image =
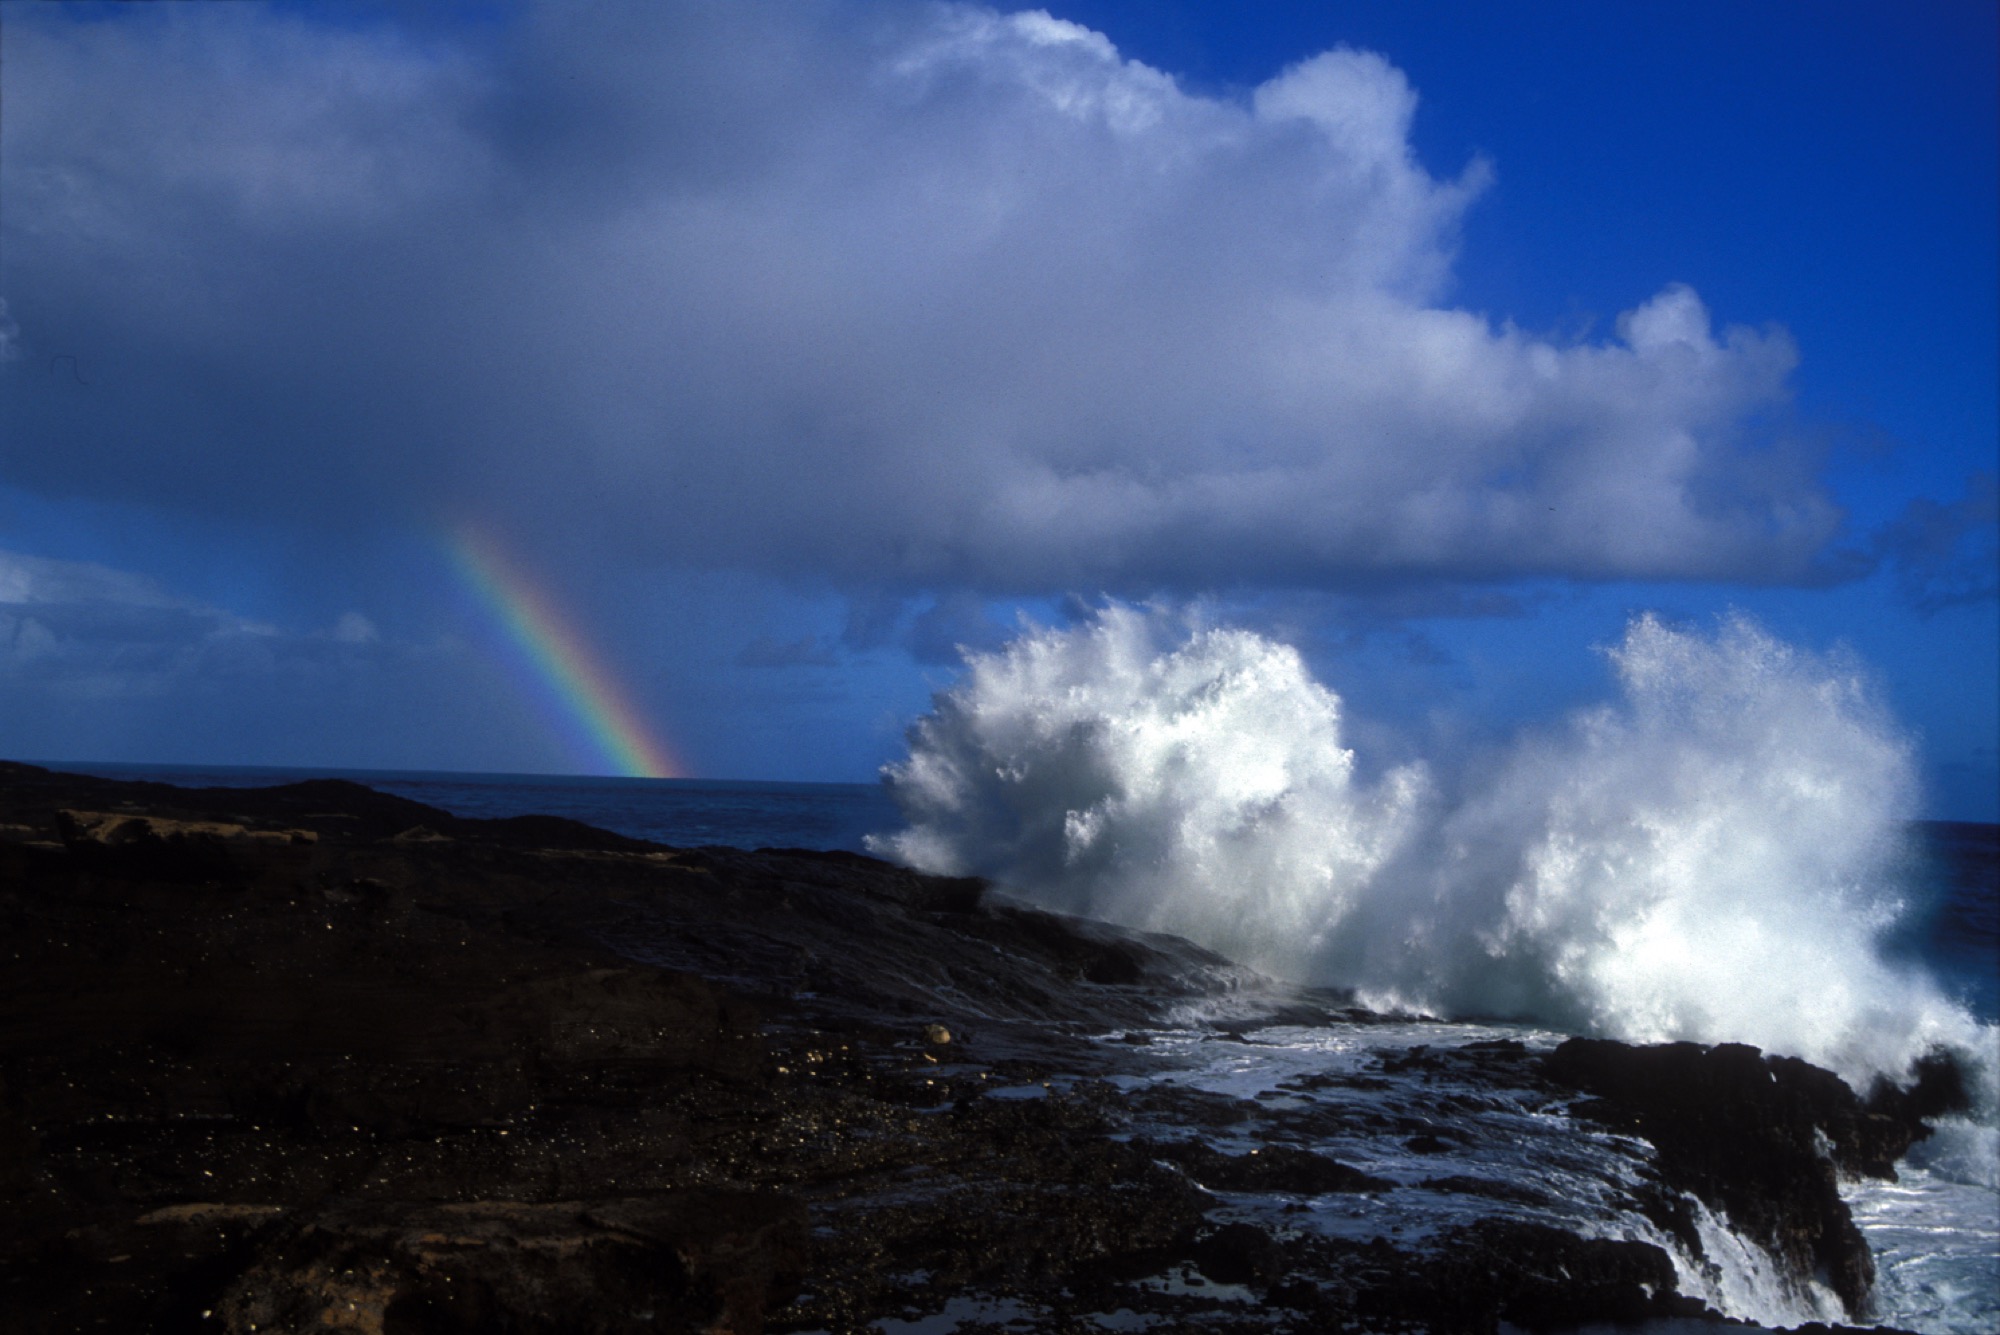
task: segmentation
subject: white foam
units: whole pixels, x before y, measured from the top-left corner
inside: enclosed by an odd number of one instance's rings
[[[984,874],[1039,905],[1189,937],[1279,977],[1308,977],[1358,895],[1413,828],[1423,779],[1417,770],[1399,771],[1372,788],[1355,783],[1351,754],[1340,745],[1339,700],[1313,681],[1295,651],[1240,630],[1200,630],[1176,645],[1161,644],[1162,622],[1113,606],[1086,627],[1025,635],[999,654],[972,656],[962,685],[938,697],[935,712],[913,728],[910,759],[890,770],[890,785],[911,826],[874,846],[928,871]]]
[[[1871,1317],[1888,1325],[1942,1335],[1972,1335],[2000,1329],[2000,1199],[1991,1186],[1982,1186],[1916,1165],[1915,1153],[1894,1182],[1865,1179],[1843,1183],[1842,1193],[1877,1262]],[[1946,1148],[1947,1157],[1977,1146],[1960,1145]],[[1961,1132],[1992,1130],[1956,1124]],[[1993,1171],[1990,1156],[1982,1173],[1989,1178]]]
[[[1807,1322],[1843,1323],[1849,1315],[1839,1297],[1817,1280],[1790,1277],[1776,1258],[1735,1232],[1697,1198],[1685,1195],[1704,1254],[1701,1260],[1690,1259],[1677,1243],[1660,1237],[1675,1265],[1681,1292],[1697,1296],[1713,1308],[1728,1315],[1774,1326],[1794,1326]]]
[[[1744,1041],[1827,1065],[1859,1083],[1874,1073],[1902,1074],[1913,1057],[1939,1042],[1984,1053],[1994,1041],[1921,970],[1889,961],[1877,943],[1903,909],[1896,890],[1900,833],[1917,800],[1910,745],[1851,663],[1790,648],[1740,617],[1705,635],[1637,617],[1612,655],[1620,698],[1518,742],[1495,771],[1476,780],[1450,774],[1450,756],[1364,781],[1342,739],[1342,705],[1291,648],[1247,631],[1191,627],[1171,617],[1114,605],[1076,628],[1031,630],[997,653],[970,656],[964,676],[911,731],[909,758],[886,773],[909,827],[873,842],[878,850],[929,871],[981,874],[1036,904],[1189,937],[1276,976],[1355,988],[1371,1004],[1438,1014],[1523,1016],[1561,1029],[1646,1040]]]

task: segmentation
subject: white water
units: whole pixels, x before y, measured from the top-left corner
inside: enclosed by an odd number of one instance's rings
[[[1697,1297],[1727,1315],[1788,1328],[1808,1321],[1843,1322],[1849,1317],[1836,1293],[1811,1278],[1801,1282],[1786,1274],[1777,1259],[1732,1230],[1728,1223],[1695,1198],[1688,1198],[1704,1256],[1693,1260],[1676,1242],[1656,1234],[1653,1240],[1666,1248],[1675,1261],[1682,1291]]]
[[[1365,782],[1343,740],[1341,699],[1313,679],[1295,650],[1244,630],[1191,629],[1166,617],[1113,605],[1077,628],[1029,631],[999,653],[970,656],[964,677],[911,732],[909,758],[886,773],[909,827],[873,846],[923,870],[986,875],[1018,896],[1052,908],[1183,935],[1277,976],[1347,987],[1378,1009],[1524,1017],[1557,1029],[1639,1040],[1741,1041],[1827,1065],[1861,1087],[1940,1043],[1977,1054],[1991,1084],[1993,1037],[1919,969],[1888,960],[1878,942],[1904,909],[1896,889],[1900,831],[1917,799],[1910,745],[1850,663],[1789,648],[1740,617],[1707,636],[1638,617],[1611,654],[1619,697],[1518,743],[1478,780],[1452,772],[1451,758],[1407,765]]]
[[[1888,1323],[1937,1335],[1987,1335],[2000,1328],[2000,1129],[1954,1117],[1943,1121],[1931,1138],[1913,1148],[1894,1183],[1864,1180],[1843,1183],[1842,1193],[1876,1260],[1875,1315]]]
[[[1553,1032],[1508,1026],[1424,1023],[1315,1028],[1273,1027],[1248,1031],[1241,1041],[1219,1041],[1212,1030],[1155,1031],[1142,1052],[1159,1067],[1154,1075],[1113,1078],[1123,1087],[1157,1083],[1187,1086],[1254,1103],[1263,1114],[1279,1117],[1315,1105],[1340,1129],[1315,1142],[1316,1151],[1398,1184],[1394,1190],[1369,1196],[1338,1194],[1308,1199],[1303,1214],[1285,1193],[1223,1193],[1216,1219],[1243,1218],[1280,1232],[1307,1230],[1363,1242],[1378,1237],[1418,1247],[1456,1227],[1500,1216],[1545,1224],[1587,1236],[1652,1243],[1666,1251],[1676,1267],[1679,1289],[1727,1315],[1777,1327],[1847,1319],[1838,1297],[1822,1286],[1783,1275],[1778,1262],[1690,1197],[1703,1251],[1693,1256],[1642,1215],[1632,1198],[1653,1152],[1644,1143],[1579,1124],[1539,1094],[1476,1077],[1459,1080],[1440,1070],[1390,1077],[1380,1064],[1420,1045],[1437,1052],[1495,1039],[1515,1039],[1534,1051],[1550,1051],[1563,1037]],[[1377,1128],[1384,1114],[1428,1123],[1450,1139],[1449,1154],[1437,1156]],[[1206,1143],[1230,1153],[1257,1152],[1260,1129],[1247,1123],[1203,1132]],[[1434,1181],[1447,1173],[1519,1188],[1511,1199],[1472,1194]],[[1169,1125],[1151,1129],[1171,1139],[1179,1128]]]
[[[1790,648],[1740,617],[1705,635],[1638,617],[1611,654],[1617,697],[1516,743],[1474,777],[1445,756],[1364,779],[1343,740],[1342,705],[1290,648],[1243,630],[1195,628],[1116,605],[1076,628],[1029,631],[999,653],[970,656],[964,676],[911,731],[909,758],[886,775],[909,826],[873,846],[925,871],[982,875],[1045,907],[1183,935],[1275,976],[1348,988],[1377,1010],[1525,1018],[1550,1030],[1655,1040],[1742,1041],[1828,1066],[1862,1089],[1939,1044],[1968,1057],[1977,1108],[1914,1152],[1899,1184],[1851,1183],[1845,1191],[1881,1265],[1876,1317],[1930,1332],[1989,1330],[2000,1308],[1999,1028],[1978,1021],[1917,966],[1895,962],[1880,945],[1903,913],[1901,831],[1916,801],[1910,745],[1851,663]],[[1832,1295],[1799,1287],[1712,1219],[1698,1260],[1593,1196],[1617,1182],[1616,1155],[1590,1141],[1561,1176],[1573,1200],[1619,1233],[1666,1245],[1682,1272],[1682,1287],[1728,1313],[1786,1324],[1838,1314]],[[1576,1138],[1573,1125],[1544,1141],[1522,1108],[1494,1176],[1537,1181],[1554,1171],[1522,1148]],[[1201,1082],[1271,1078],[1270,1049],[1255,1057],[1196,1062]],[[1324,1040],[1293,1037],[1279,1045],[1320,1066],[1345,1059]],[[1344,1147],[1361,1168],[1400,1175],[1358,1144]],[[1332,1205],[1314,1213],[1322,1228],[1343,1226]],[[1374,1206],[1354,1226],[1382,1226]]]

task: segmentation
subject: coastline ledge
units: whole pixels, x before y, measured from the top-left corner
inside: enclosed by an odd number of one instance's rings
[[[1672,1262],[1659,1246],[1582,1237],[1508,1215],[1504,1185],[1452,1171],[1447,1137],[1430,1188],[1495,1208],[1435,1245],[1333,1238],[1217,1218],[1223,1194],[1253,1190],[1369,1201],[1403,1188],[1288,1140],[1233,1154],[1210,1140],[1256,1113],[1220,1096],[1123,1082],[1174,1008],[1240,984],[1241,971],[1194,945],[1009,905],[973,881],[928,877],[850,853],[667,848],[552,817],[475,821],[339,780],[260,789],[181,789],[0,764],[0,1190],[0,1304],[17,1330],[451,1332],[855,1332],[944,1312],[1017,1330],[1100,1330],[1082,1314],[1125,1315],[1131,1328],[1237,1331],[1570,1329],[1591,1321],[1719,1321],[1675,1288]],[[1961,1094],[1941,1066],[1910,1091],[1853,1092],[1825,1071],[1744,1048],[1575,1040],[1542,1059],[1515,1042],[1412,1051],[1404,1066],[1531,1088],[1584,1123],[1648,1141],[1658,1152],[1648,1208],[1668,1236],[1691,1237],[1690,1194],[1864,1313],[1871,1268],[1831,1174],[1883,1172]],[[1286,1024],[1374,1023],[1330,994],[1296,992],[1271,1003]]]

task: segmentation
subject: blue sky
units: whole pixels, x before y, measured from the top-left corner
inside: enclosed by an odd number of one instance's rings
[[[991,9],[854,2],[773,6],[181,6],[9,8],[0,173],[0,330],[0,753],[37,758],[530,770],[593,766],[523,683],[444,550],[451,525],[476,520],[569,613],[677,754],[714,777],[868,779],[952,672],[956,653],[1113,598],[1183,604],[1290,639],[1349,705],[1356,747],[1381,754],[1533,725],[1608,693],[1604,647],[1639,609],[1699,624],[1737,608],[1808,650],[1850,652],[1918,740],[1935,814],[1999,819],[1996,570],[1996,30],[1988,4],[1052,4],[1053,22]]]

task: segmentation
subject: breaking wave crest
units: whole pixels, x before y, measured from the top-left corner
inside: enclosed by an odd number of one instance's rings
[[[885,773],[909,826],[872,842],[879,851],[927,871],[985,875],[1012,893],[1050,908],[1184,935],[1276,976],[1348,988],[1373,1007],[1452,1015],[1518,1016],[1563,1029],[1640,1040],[1740,1041],[1807,1058],[1862,1084],[1873,1074],[1902,1075],[1914,1057],[1939,1044],[1978,1054],[1990,1080],[1993,1035],[1920,969],[1891,961],[1879,942],[1900,916],[1904,827],[1917,798],[1910,744],[1850,665],[1788,647],[1741,617],[1704,636],[1640,616],[1611,653],[1620,698],[1518,742],[1476,781],[1416,763],[1364,780],[1342,740],[1342,705],[1289,647],[1241,629],[1188,629],[1166,618],[1115,605],[1075,628],[1030,630],[998,653],[969,656],[965,675],[911,731],[909,758]]]

